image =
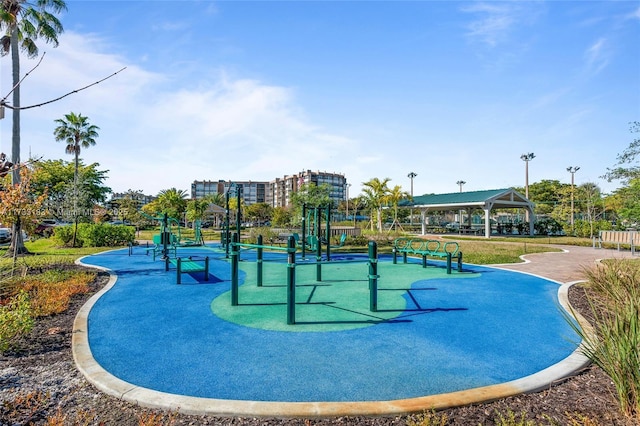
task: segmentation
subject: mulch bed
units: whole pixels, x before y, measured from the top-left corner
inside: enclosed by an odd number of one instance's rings
[[[0,355],[0,425],[45,425],[48,419],[65,420],[54,424],[75,425],[256,425],[366,425],[379,426],[407,424],[409,417],[347,417],[320,419],[228,418],[208,416],[192,416],[146,409],[103,394],[89,384],[75,367],[71,351],[72,326],[77,311],[92,294],[75,297],[69,310],[61,314],[39,319],[31,333],[20,340],[12,350]],[[486,403],[444,410],[437,414],[447,417],[446,425],[489,425],[500,424],[500,415],[507,419],[511,412],[518,420],[523,415],[541,425],[632,425],[619,412],[614,398],[612,382],[598,367],[590,366],[576,375],[537,393],[521,395]],[[583,313],[589,312],[584,289],[573,285],[568,295],[574,308]],[[109,277],[101,272],[93,286],[93,293],[103,286]]]

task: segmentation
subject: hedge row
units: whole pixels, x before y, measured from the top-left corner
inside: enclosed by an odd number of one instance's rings
[[[105,223],[96,224],[84,223],[78,223],[75,246],[78,247],[111,247],[127,245],[134,242],[135,236],[135,231],[134,227],[119,225],[113,225]],[[74,225],[68,225],[66,226],[59,226],[55,228],[53,237],[56,243],[65,246],[71,246],[73,239]]]

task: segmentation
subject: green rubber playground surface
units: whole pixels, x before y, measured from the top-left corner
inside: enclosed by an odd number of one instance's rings
[[[254,262],[240,262],[240,268],[245,274],[244,283],[239,289],[239,306],[231,306],[230,290],[212,300],[211,307],[213,313],[224,320],[243,326],[266,330],[296,332],[327,332],[363,328],[390,321],[407,321],[403,318],[414,304],[410,297],[409,291],[429,290],[429,281],[443,279],[471,279],[479,277],[478,273],[460,273],[447,275],[445,268],[427,268],[382,262],[378,264],[378,274],[386,277],[393,276],[394,280],[386,280],[378,286],[378,309],[375,313],[369,309],[370,301],[368,265],[362,262],[356,263],[346,263],[322,264],[321,281],[317,280],[317,264],[300,262],[296,264],[296,305],[295,328],[287,323],[287,266],[283,263],[264,262],[262,287],[257,285],[257,268]]]

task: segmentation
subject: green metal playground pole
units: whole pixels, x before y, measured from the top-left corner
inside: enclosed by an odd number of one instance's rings
[[[301,237],[301,241],[302,259],[304,260],[306,256],[306,223],[305,225],[306,219],[306,203],[303,203],[302,210],[302,220]]]
[[[327,261],[330,261],[330,250],[331,242],[330,238],[331,234],[330,226],[331,214],[331,206],[329,203],[326,208],[326,242],[327,240],[326,251]]]
[[[229,192],[230,188],[225,192],[226,208],[225,230],[223,240],[225,247],[225,256],[228,260],[229,256],[230,230],[230,225],[229,202]]]
[[[295,250],[295,241],[292,235],[288,240],[288,260],[287,269],[288,267],[287,276],[287,324],[291,325],[295,324]]]
[[[163,246],[162,252],[162,256],[163,258],[167,258],[169,253],[168,246],[169,241],[170,237],[170,233],[168,230],[168,214],[164,212],[163,219],[163,229],[161,233],[161,238]]]
[[[322,280],[322,251],[321,242],[319,238],[316,238],[316,280],[319,282],[323,281]]]
[[[237,242],[241,242],[241,190],[239,186],[236,186],[237,200],[236,224],[237,233]],[[240,250],[238,246],[238,259],[240,256]]]
[[[258,246],[257,251],[257,286],[262,288],[263,280],[263,248]],[[263,239],[262,235],[258,235],[257,240],[257,245],[262,246],[263,244]]]
[[[314,224],[313,231],[314,235],[320,238],[320,230],[319,211],[319,207],[315,206],[317,207],[314,207]]]
[[[378,310],[377,305],[377,282],[378,278],[377,269],[377,263],[378,259],[377,252],[377,245],[375,241],[370,241],[368,246],[369,262],[369,276],[370,304],[370,311],[375,312]]]
[[[237,235],[234,234],[233,239],[231,246],[231,306],[238,306],[238,297],[239,265],[239,258],[238,254],[239,250],[239,247],[237,239]]]

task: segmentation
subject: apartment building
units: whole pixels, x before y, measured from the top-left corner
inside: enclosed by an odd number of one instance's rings
[[[307,170],[291,175],[286,175],[282,178],[277,178],[269,182],[247,181],[240,181],[230,182],[222,180],[216,181],[194,181],[191,185],[191,198],[200,199],[207,195],[218,193],[224,194],[233,185],[232,191],[236,188],[241,188],[241,196],[245,204],[266,203],[274,207],[288,207],[291,203],[291,195],[299,190],[302,185],[312,183],[318,185],[327,184],[331,186],[330,198],[336,205],[346,199],[346,178],[340,174]]]

